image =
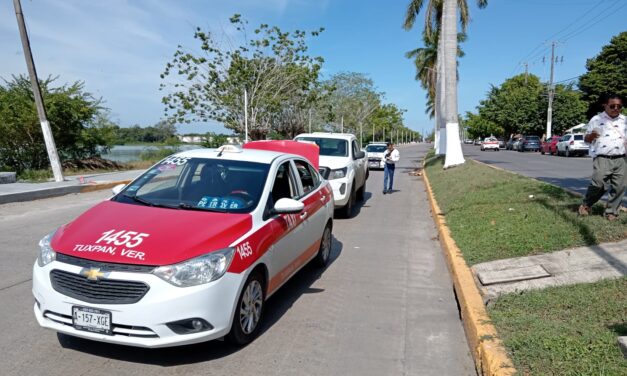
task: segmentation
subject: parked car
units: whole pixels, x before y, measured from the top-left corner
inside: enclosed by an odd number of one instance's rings
[[[471,139],[465,139],[464,142],[464,144],[473,144],[473,140]]]
[[[313,133],[301,134],[295,137],[296,141],[312,142],[318,145],[320,156],[320,171],[323,177],[329,180],[333,189],[333,195],[335,207],[343,217],[350,217],[357,200],[363,200],[365,195],[366,181],[369,176],[368,164],[365,152],[359,149],[356,137],[352,134],[334,133],[315,132]]]
[[[368,169],[383,169],[385,166],[384,154],[387,149],[387,144],[384,142],[373,142],[375,143],[370,143],[366,146],[365,151],[367,156],[368,162]]]
[[[318,149],[310,145],[288,141],[290,147],[260,150],[251,145],[185,151],[163,159],[129,184],[116,186],[113,190],[114,196],[98,204],[40,240],[37,260],[33,267],[32,290],[35,299],[34,314],[40,326],[72,336],[115,344],[151,348],[185,345],[224,337],[235,345],[243,345],[253,340],[262,326],[264,308],[268,298],[310,261],[325,265],[330,255],[333,206],[331,185],[317,171],[316,162],[308,159]]]
[[[480,146],[482,142],[483,141],[479,138],[478,138],[474,141],[474,145],[476,146]]]
[[[561,138],[560,136],[552,136],[552,137],[548,139],[541,143],[541,154],[543,155],[547,153],[551,155],[553,155],[557,153],[557,144]]]
[[[562,136],[556,147],[558,155],[562,155],[568,157],[572,156],[576,156],[587,155],[589,150],[589,145],[585,143],[583,134],[566,134]]]
[[[501,149],[505,149],[506,147],[506,142],[503,137],[498,137],[497,139],[499,143],[499,148]]]
[[[511,137],[506,143],[506,150],[515,150],[514,148],[514,144],[520,139],[517,137]]]
[[[481,145],[481,151],[491,150],[498,151],[499,151],[499,144],[498,140],[494,137],[489,137],[485,138]]]
[[[517,150],[520,152],[530,151],[534,151],[535,152],[540,151],[540,138],[537,136],[523,136],[523,137],[519,142]]]

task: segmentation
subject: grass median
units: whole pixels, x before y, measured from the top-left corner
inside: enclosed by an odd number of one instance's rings
[[[469,265],[493,260],[538,254],[573,247],[621,240],[627,238],[627,215],[623,214],[618,221],[610,222],[602,217],[603,205],[595,204],[589,217],[579,217],[576,210],[582,199],[555,186],[508,172],[497,170],[471,160],[460,166],[444,171],[442,159],[432,156],[427,158],[425,166],[437,201],[445,216],[453,237]]]
[[[590,217],[579,217],[575,212],[582,199],[557,187],[518,175],[494,169],[470,160],[463,165],[444,171],[442,158],[430,156],[426,161],[425,166],[433,192],[453,237],[469,265],[487,261],[538,254],[573,247],[627,239],[627,217],[623,214],[618,222],[610,222],[602,217],[603,205],[597,204]],[[627,277],[590,284],[566,286],[506,295],[497,299],[488,312],[516,368],[521,375],[627,375],[627,365],[617,344],[617,336],[627,336]]]

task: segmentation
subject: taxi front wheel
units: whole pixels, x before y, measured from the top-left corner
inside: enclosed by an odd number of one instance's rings
[[[248,278],[244,287],[239,297],[235,312],[231,329],[226,338],[229,342],[235,345],[240,346],[250,343],[258,334],[263,312],[265,300],[264,287],[264,280],[259,271],[254,271]]]

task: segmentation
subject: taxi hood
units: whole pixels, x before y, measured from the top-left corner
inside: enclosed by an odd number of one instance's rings
[[[97,205],[85,212],[72,222],[59,228],[52,239],[51,246],[57,252],[68,255],[97,261],[117,263],[150,265],[159,266],[173,264],[220,249],[227,247],[251,229],[252,221],[250,214],[238,214],[169,209],[106,201]]]

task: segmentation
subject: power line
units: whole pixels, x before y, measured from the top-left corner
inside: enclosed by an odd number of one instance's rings
[[[589,21],[597,20],[587,25],[583,25],[584,27],[574,31],[562,37],[561,41],[562,43],[586,31],[592,27],[603,21],[607,19],[606,17],[627,5],[627,3],[620,6],[616,8],[613,6],[618,4],[623,0],[618,0],[615,2],[608,8],[604,10],[600,13],[590,19]]]

